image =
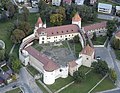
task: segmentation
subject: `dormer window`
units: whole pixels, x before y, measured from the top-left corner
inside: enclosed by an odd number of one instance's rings
[[[62,32],[63,34],[63,31]]]
[[[53,32],[52,33],[53,35]]]
[[[72,29],[71,31],[73,31]]]
[[[58,35],[58,32],[57,33]]]
[[[68,33],[68,30],[67,31]]]

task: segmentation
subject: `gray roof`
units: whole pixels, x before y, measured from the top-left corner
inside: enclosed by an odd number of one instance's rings
[[[99,3],[98,4],[98,8],[103,8],[108,9],[112,9],[112,5],[111,4]]]

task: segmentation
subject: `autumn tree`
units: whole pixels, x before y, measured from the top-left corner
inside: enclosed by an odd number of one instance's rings
[[[115,38],[116,37],[114,37],[111,42],[111,46],[115,49],[120,49],[120,40]]]
[[[110,78],[113,80],[114,84],[117,79],[117,75],[114,69],[110,69],[109,72],[109,74]]]
[[[24,30],[16,29],[12,32],[11,38],[12,42],[16,44],[21,42],[21,40],[25,37],[25,33],[22,31]]]
[[[50,22],[54,25],[62,25],[63,21],[63,15],[59,14],[51,14],[50,18]]]

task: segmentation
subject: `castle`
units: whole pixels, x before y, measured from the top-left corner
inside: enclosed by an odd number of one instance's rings
[[[72,19],[72,24],[68,25],[59,26],[46,28],[46,24],[43,24],[43,23],[40,17],[39,17],[37,22],[35,25],[34,33],[27,37],[23,39],[23,40],[20,46],[19,53],[19,58],[21,61],[25,66],[29,64],[33,66],[35,68],[41,73],[43,74],[43,81],[44,83],[49,85],[54,83],[56,79],[61,77],[62,78],[66,78],[68,75],[69,72],[72,76],[74,72],[78,70],[78,68],[82,65],[86,65],[84,66],[90,67],[92,62],[93,62],[94,58],[94,49],[89,46],[90,45],[84,46],[84,42],[83,38],[81,34],[81,19],[78,13],[76,13],[74,17]],[[72,60],[65,66],[61,66],[61,65],[57,63],[51,58],[50,58],[46,55],[40,52],[31,46],[33,44],[33,40],[38,39],[40,45],[41,44],[56,42],[73,39],[74,35],[75,37],[77,34],[80,38],[80,41],[83,48],[84,49],[80,52],[79,57],[77,60]]]

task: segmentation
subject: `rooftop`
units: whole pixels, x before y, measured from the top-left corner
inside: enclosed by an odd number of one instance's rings
[[[98,8],[103,8],[108,9],[112,9],[112,5],[111,4],[99,3],[98,4]]]
[[[72,19],[72,21],[77,21],[75,22],[81,21],[81,19],[78,13],[78,11]]]
[[[93,54],[94,50],[93,48],[89,46],[89,43],[81,52],[81,54],[83,54],[91,56]]]

